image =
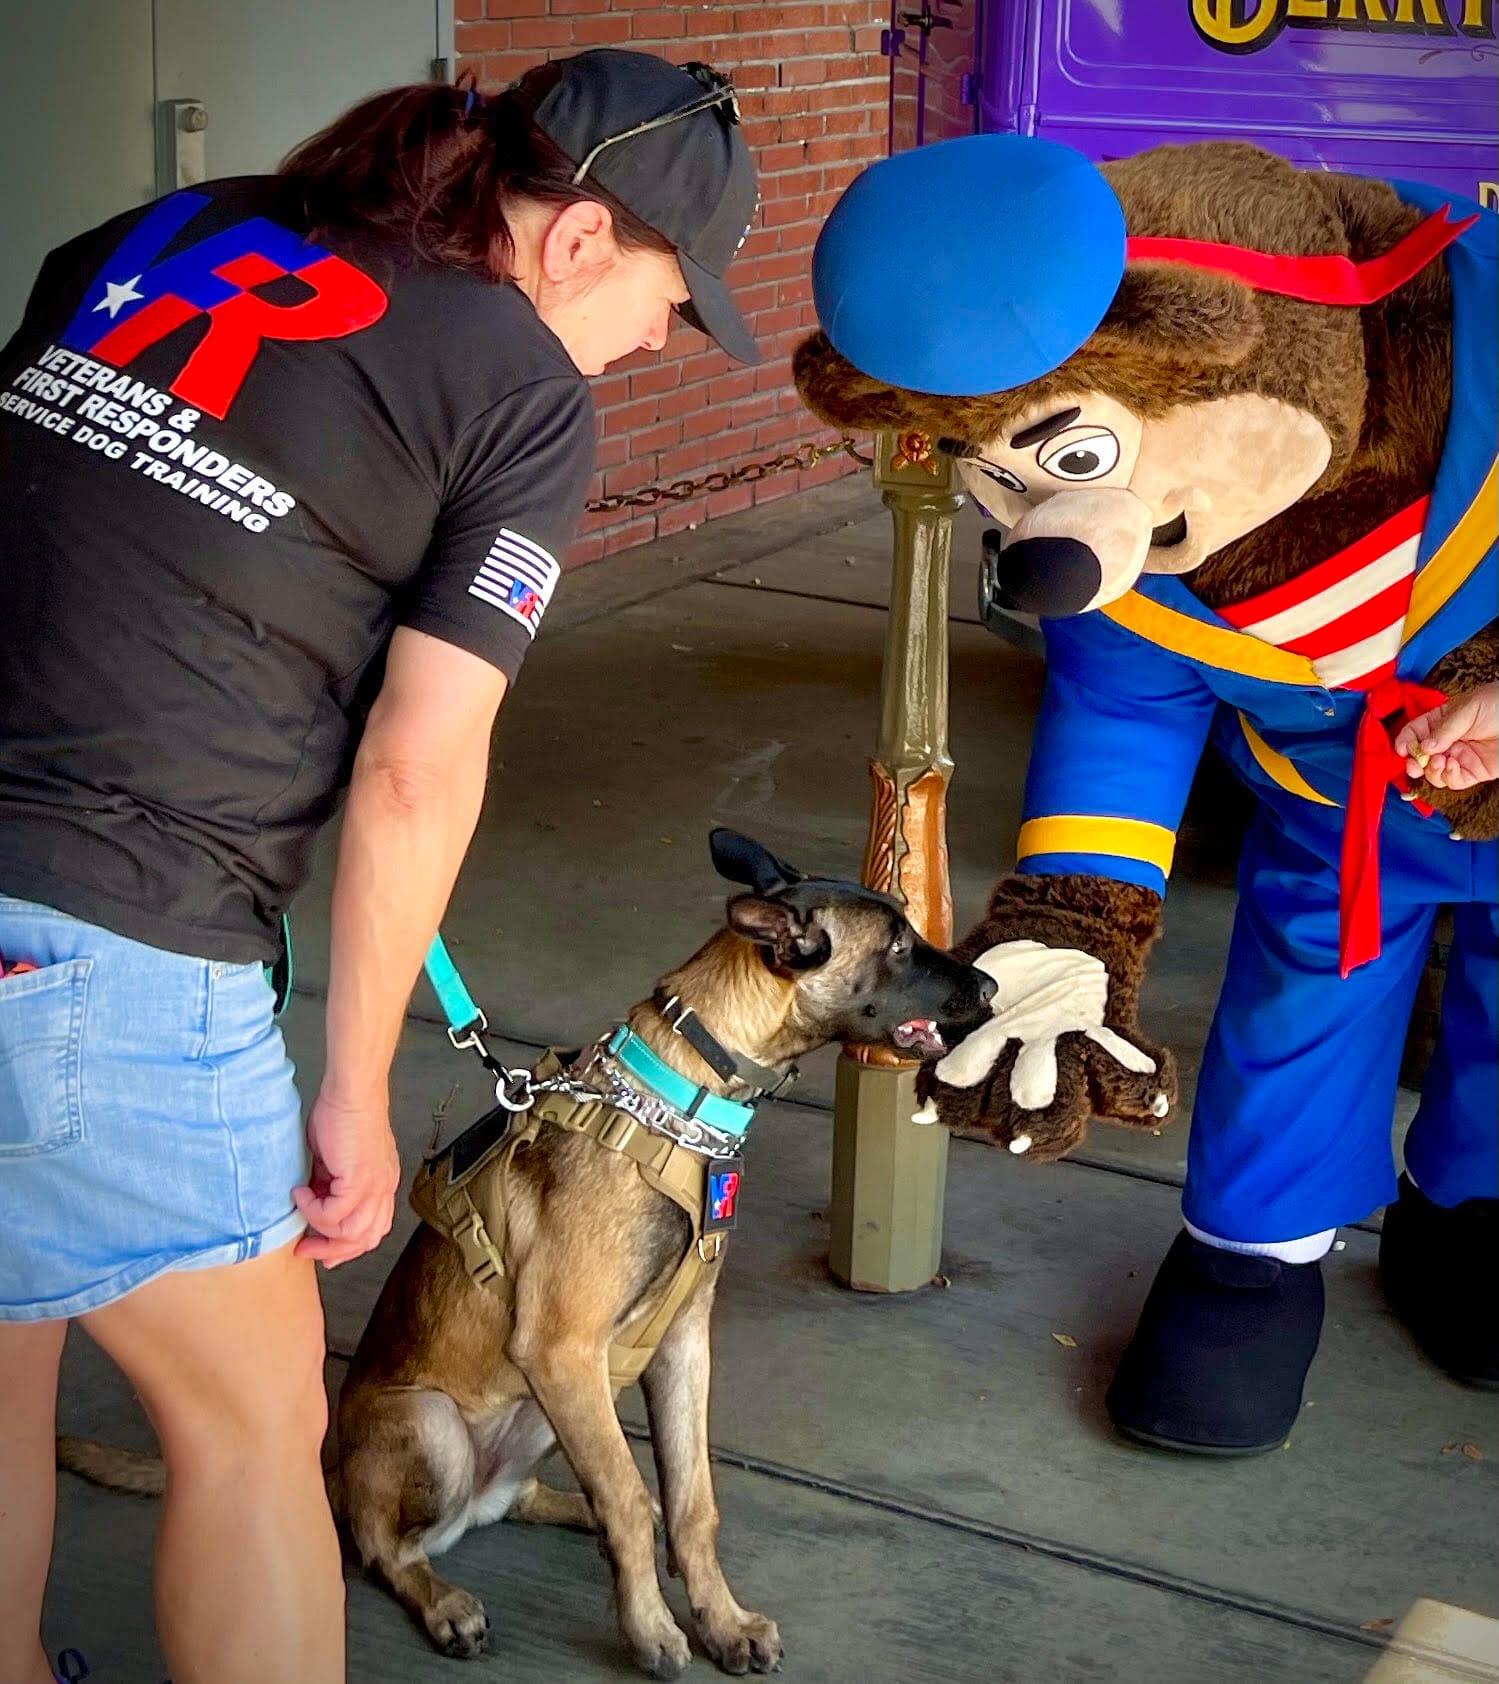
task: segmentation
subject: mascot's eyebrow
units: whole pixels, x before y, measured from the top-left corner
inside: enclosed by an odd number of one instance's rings
[[[1019,449],[1044,441],[1073,423],[1079,418],[1081,411],[1079,407],[1073,407],[1031,425],[1015,435],[1009,442],[1011,448]]]

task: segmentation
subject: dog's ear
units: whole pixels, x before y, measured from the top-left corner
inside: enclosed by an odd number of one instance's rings
[[[727,880],[749,887],[762,896],[804,880],[804,874],[778,858],[753,839],[723,827],[717,827],[710,835],[710,851],[715,870]]]
[[[826,929],[813,918],[805,917],[784,901],[756,895],[736,897],[728,903],[728,926],[743,937],[770,951],[777,965],[790,970],[812,969],[826,962],[831,955],[831,940]]]

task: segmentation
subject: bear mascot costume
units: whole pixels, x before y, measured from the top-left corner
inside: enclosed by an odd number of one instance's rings
[[[1380,1259],[1387,1296],[1427,1354],[1459,1381],[1499,1386],[1499,983],[1496,783],[1438,789],[1394,745],[1401,726],[1449,698],[1492,700],[1496,673],[1496,219],[1492,213],[1429,187],[1302,170],[1242,142],[1166,146],[1096,168],[1073,150],[1039,138],[986,134],[898,155],[868,168],[834,207],[813,260],[820,333],[799,347],[794,368],[804,402],[838,427],[908,431],[956,458],[968,492],[1005,529],[996,564],[1002,602],[1042,617],[1048,674],[1031,756],[1016,865],[958,951],[996,976],[995,1016],[925,1076],[923,1091],[949,1128],[1049,1160],[1080,1143],[1090,1117],[1149,1127],[1176,1098],[1172,1055],[1142,1036],[1136,1010],[1188,789],[1210,737],[1254,796],[1227,967],[1197,1086],[1180,1232],[1160,1268],[1106,1401],[1116,1428],[1134,1440],[1199,1454],[1250,1454],[1280,1445],[1295,1417],[1324,1316],[1321,1264],[1338,1228],[1387,1205]],[[1455,921],[1438,1039],[1398,1181],[1391,1138],[1401,1048],[1440,905]]]

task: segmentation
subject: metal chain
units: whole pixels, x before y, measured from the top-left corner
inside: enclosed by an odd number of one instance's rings
[[[530,1070],[506,1068],[493,1060],[495,1098],[499,1107],[516,1115],[530,1110],[541,1095],[557,1092],[585,1103],[602,1101],[635,1118],[646,1130],[663,1136],[714,1160],[737,1155],[742,1148],[742,1139],[717,1129],[699,1119],[688,1117],[664,1100],[635,1090],[605,1052],[606,1039],[599,1040],[579,1067],[581,1077],[594,1074],[604,1081],[606,1092],[577,1077],[564,1074],[538,1080]]]
[[[704,492],[719,492],[739,483],[753,483],[774,474],[795,470],[807,471],[840,451],[865,466],[872,465],[872,458],[862,455],[856,448],[853,436],[845,434],[835,442],[820,444],[809,441],[765,461],[746,464],[736,469],[715,471],[694,480],[682,480],[588,501],[587,513],[612,513],[625,508],[652,507],[668,501],[687,501]]]

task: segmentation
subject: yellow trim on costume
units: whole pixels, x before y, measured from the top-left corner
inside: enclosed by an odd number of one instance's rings
[[[1017,846],[1017,860],[1036,855],[1058,853],[1104,854],[1133,859],[1156,866],[1169,877],[1176,841],[1175,834],[1164,826],[1137,819],[1079,815],[1057,815],[1030,819],[1021,826]]]
[[[1401,641],[1407,643],[1438,613],[1478,567],[1499,538],[1499,458],[1495,459],[1472,503],[1447,538],[1416,575]]]
[[[1319,804],[1336,807],[1340,804],[1315,789],[1287,757],[1270,746],[1257,732],[1241,711],[1238,716],[1247,745],[1256,762],[1276,784],[1289,792]]]
[[[1322,681],[1308,658],[1290,653],[1249,634],[1199,621],[1133,590],[1098,610],[1115,622],[1156,645],[1212,667],[1275,682],[1322,688]]]

